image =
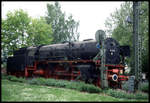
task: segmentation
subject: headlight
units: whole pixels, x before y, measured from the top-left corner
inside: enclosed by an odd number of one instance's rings
[[[118,76],[115,74],[112,75],[112,80],[115,81],[119,80],[118,79]]]

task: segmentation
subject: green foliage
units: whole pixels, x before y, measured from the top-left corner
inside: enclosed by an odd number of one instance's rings
[[[0,60],[4,63],[1,64],[1,68],[4,69],[6,69],[7,65],[6,60],[7,62],[6,56],[5,56],[2,58],[0,58],[4,60]]]
[[[117,90],[109,89],[104,92],[109,95],[117,98],[121,98],[134,99],[148,99],[148,94],[147,94],[140,92],[136,92],[135,94],[133,93],[128,93],[122,90]]]
[[[147,92],[148,94],[149,90],[149,83],[147,82],[143,82],[145,83],[140,83],[139,88],[140,91]]]
[[[47,24],[45,19],[41,17],[40,19],[34,19],[28,16],[28,13],[23,11],[22,9],[18,9],[20,10],[16,10],[13,12],[9,12],[7,13],[7,17],[4,21],[2,18],[2,31],[1,29],[2,37],[1,35],[2,39],[2,55],[1,55],[3,67],[6,67],[5,64],[7,60],[7,57],[12,56],[14,51],[18,49],[23,47],[34,46],[42,45],[47,44],[51,44],[52,39],[53,41],[52,33],[52,29],[50,24]]]
[[[10,75],[2,74],[2,79],[6,79],[17,82],[24,82],[25,84],[26,80],[26,79],[22,77],[18,77]]]
[[[139,92],[135,93],[135,99],[148,99],[149,98],[149,94],[148,94],[138,91]]]
[[[34,85],[40,84],[38,80],[34,78],[33,79],[29,79],[28,78],[27,83],[32,84],[36,84]]]
[[[47,22],[47,23],[52,25],[52,29],[53,33],[52,35],[54,39],[53,40],[52,42],[55,43],[60,43],[66,41],[78,41],[79,39],[79,33],[77,32],[78,30],[79,22],[77,22],[73,19],[72,15],[67,18],[69,19],[66,19],[66,14],[61,11],[61,7],[59,3],[57,2],[56,1],[54,5],[50,4],[47,4],[47,14],[45,18]]]
[[[10,75],[2,74],[2,79],[8,79],[9,80],[15,76]]]
[[[50,86],[56,86],[56,81],[53,79],[47,79],[45,85]]]
[[[141,92],[145,92],[148,93],[149,91],[149,82],[140,82],[139,85],[139,89],[137,89]],[[122,88],[123,90],[128,91],[129,84],[128,80],[127,82],[123,83]]]
[[[2,20],[2,27],[1,31],[2,35],[1,34],[2,40],[1,38],[2,42],[2,54],[1,56],[4,61],[8,56],[12,55],[12,52],[17,49],[22,47],[26,46],[26,41],[27,37],[26,34],[27,28],[30,22],[30,18],[26,12],[25,12],[21,9],[19,10],[17,10],[13,12],[8,12],[7,14],[7,18],[4,20]]]
[[[126,91],[130,90],[129,89],[129,83],[128,85],[129,82],[127,80],[126,82],[122,84],[122,89]]]
[[[28,26],[28,29],[27,34],[28,34],[30,38],[27,39],[27,42],[29,46],[35,46],[42,45],[51,44],[52,38],[53,40],[52,35],[52,30],[51,25],[47,24],[44,18],[41,17],[40,19],[32,19],[32,23]]]
[[[131,53],[131,57],[126,59],[127,65],[133,68],[133,52],[133,24],[130,24],[125,21],[127,16],[130,16],[132,21],[133,19],[133,2],[125,2],[124,4],[123,2],[120,8],[121,9],[116,9],[116,11],[110,15],[110,17],[105,21],[105,25],[107,28],[107,33],[117,40],[122,45],[129,45],[130,47]],[[141,11],[144,11],[143,14],[140,15],[140,35],[142,39],[142,72],[148,72],[149,66],[149,51],[148,44],[149,38],[148,40],[148,35],[149,25],[148,27],[149,19],[149,13],[148,2],[144,1],[145,2],[141,2]],[[133,74],[134,73],[134,69],[131,69],[131,74]]]
[[[74,89],[79,91],[83,91],[93,93],[97,93],[101,92],[101,89],[97,87],[93,86],[95,85],[86,84],[82,82],[71,82],[64,80],[59,80],[51,79],[37,78],[37,82],[42,82],[40,83],[48,86],[62,87],[70,89]]]
[[[25,78],[19,77],[20,78],[13,76],[12,76],[9,80],[16,82],[26,82]]]
[[[90,84],[86,84],[82,82],[71,82],[64,80],[47,79],[43,78],[36,78],[30,79],[32,78],[25,80],[27,79],[22,78],[22,79],[14,77],[15,76],[3,75],[2,76],[2,80],[6,80],[7,79],[11,81],[15,81],[16,82],[15,84],[19,83],[17,82],[22,82],[36,85],[44,85],[57,87],[61,87],[65,88],[72,89],[79,91],[87,92],[92,93],[104,93],[111,96],[118,98],[131,99],[139,99],[137,100],[144,99],[148,99],[148,95],[149,94],[145,93],[139,91],[135,93],[128,93],[122,90],[110,89],[101,90],[100,88],[96,87],[95,86]],[[46,88],[48,87],[43,87]]]
[[[90,84],[86,84],[82,82],[72,82],[65,80],[60,80],[50,79],[40,78],[42,77],[38,78],[35,78],[31,79],[31,78],[26,80],[23,78],[16,78],[18,77],[8,75],[7,77],[7,75],[3,75],[2,78],[5,79],[6,79],[17,82],[23,82],[36,85],[43,85],[50,86],[61,87],[71,89],[75,89],[75,90],[87,92],[92,93],[100,93],[101,91],[101,89],[97,87],[93,86],[95,85]]]
[[[4,79],[8,79],[8,76],[5,74],[1,74],[1,78]]]
[[[130,101],[128,102],[135,101],[140,102],[144,101],[148,102],[150,100],[146,99],[125,99],[115,98],[111,96],[109,96],[105,94],[100,94],[102,93],[97,94],[85,93],[74,90],[62,88],[50,87],[48,86],[32,85],[24,83],[15,82],[7,80],[2,79],[1,88],[1,98],[2,102],[8,102],[8,101],[12,102],[21,101],[21,102],[26,101],[33,101],[37,102],[42,101],[61,101],[90,101],[88,102],[95,101],[101,101],[99,102],[107,101],[105,102],[111,101],[109,102],[116,101],[118,102],[123,101]]]
[[[101,91],[101,89],[97,87],[93,86],[95,85],[86,84],[82,82],[73,82],[69,84],[68,83],[67,88],[72,89],[78,90],[81,91],[85,91],[91,93],[100,93]]]

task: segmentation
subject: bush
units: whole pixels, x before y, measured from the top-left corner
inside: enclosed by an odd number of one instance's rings
[[[67,84],[66,87],[66,88],[71,89],[79,90],[80,92],[80,85],[75,82],[71,82]],[[79,83],[79,82],[78,81],[78,83]]]
[[[38,78],[36,78],[25,80],[27,79],[21,78],[16,78],[18,77],[7,75],[9,76],[3,76],[3,78],[9,79],[9,80],[17,82],[25,82],[30,84],[43,85],[51,86],[60,87],[71,89],[75,89],[75,90],[87,92],[92,93],[100,93],[102,90],[98,87],[95,86],[91,84],[86,84],[83,82],[78,82],[72,81],[72,82],[65,80],[60,80],[50,79],[40,78],[42,77]]]
[[[16,78],[13,80],[11,81],[22,82],[23,83],[24,82],[25,84],[26,80],[26,79],[22,77],[18,77],[20,78]]]
[[[147,82],[143,82],[145,83],[140,83],[139,88],[140,91],[147,92],[148,94],[149,90],[149,83]]]
[[[50,79],[45,79],[45,85],[50,86],[62,87],[66,87],[67,83],[68,82],[64,80],[60,80]]]
[[[61,80],[49,79],[45,79],[45,83],[44,84],[48,86],[62,87],[70,89],[74,89],[79,91],[83,91],[93,93],[97,93],[101,92],[101,89],[97,87],[93,86],[95,85],[86,84],[83,82],[78,82],[72,81],[72,82],[65,80]]]
[[[140,92],[136,92],[135,94],[133,93],[128,93],[122,90],[115,90],[109,89],[105,91],[106,93],[107,94],[114,97],[121,98],[134,99],[148,99],[148,94],[147,94]]]
[[[95,86],[91,84],[86,84],[83,82],[78,82],[72,81],[72,82],[65,80],[60,80],[50,79],[40,78],[42,77],[38,78],[36,78],[25,80],[27,79],[20,77],[21,78],[14,77],[16,76],[6,75],[2,75],[2,79],[6,79],[17,82],[25,82],[30,84],[41,85],[53,86],[58,87],[62,87],[70,89],[74,89],[75,90],[87,92],[92,93],[98,93],[102,92],[101,88]],[[103,89],[103,92],[111,96],[119,98],[136,99],[146,99],[148,98],[148,94],[144,93],[143,93],[140,91],[138,91],[138,92],[134,94],[132,93],[128,93],[122,90],[105,89],[104,91]],[[146,84],[142,84],[140,87],[141,90],[144,91],[148,91],[148,83]]]
[[[148,94],[144,93],[143,93],[140,91],[139,91],[135,94],[135,98],[138,99],[148,99]]]
[[[126,81],[122,84],[122,89],[126,91],[130,90],[129,89],[129,84],[128,83],[130,82]]]
[[[101,91],[101,89],[91,84],[86,84],[83,82],[72,82],[68,84],[66,88],[73,89],[80,91],[83,91],[91,93],[100,93]]]
[[[32,84],[38,84],[38,82],[36,78],[32,78],[34,79],[29,79],[28,78],[27,83]]]
[[[14,77],[14,76],[2,74],[2,79],[9,79],[9,80]]]
[[[8,78],[6,74],[1,74],[2,79],[7,79]]]
[[[139,86],[139,91],[145,92],[148,93],[149,91],[149,82],[142,82],[144,83],[140,83]],[[124,83],[123,82],[122,89],[128,91],[128,89],[129,85],[128,87],[129,83],[128,85],[129,82],[128,81]]]
[[[2,79],[6,79],[16,82],[26,82],[26,79],[22,77],[18,77],[10,75],[2,74]]]
[[[45,85],[50,86],[55,86],[57,84],[54,82],[57,82],[53,79],[47,79]]]
[[[53,84],[57,87],[66,87],[67,83],[66,81],[62,80],[53,80]]]
[[[2,75],[2,79],[6,79],[16,82],[26,82],[25,78],[21,77],[18,77],[10,75]]]
[[[33,78],[37,80],[33,80],[36,81],[37,85],[45,85],[46,83],[46,79],[40,77],[38,78]]]
[[[90,84],[86,84],[83,82],[72,82],[65,80],[59,80],[51,79],[39,78],[35,78],[37,79],[33,78],[35,79],[29,80],[30,85],[31,84],[45,85],[49,86],[62,87],[70,89],[74,89],[79,91],[83,91],[93,93],[97,93],[101,92],[101,89],[97,87],[95,87],[95,86]]]

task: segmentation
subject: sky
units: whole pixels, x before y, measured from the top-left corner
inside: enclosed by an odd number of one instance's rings
[[[73,15],[73,19],[76,21],[79,21],[79,24],[78,31],[80,34],[79,42],[85,39],[95,39],[95,35],[96,31],[100,29],[105,31],[106,29],[105,24],[104,24],[106,20],[110,15],[112,13],[117,9],[115,8],[119,9],[122,3],[125,3],[120,1],[119,2],[115,1],[111,2],[95,2],[77,2],[73,1],[69,2],[66,1],[62,2],[58,2],[60,3],[62,12],[65,12],[68,17],[71,13]],[[1,1],[1,11],[2,9],[1,15],[2,13],[2,19],[5,19],[6,17],[7,12],[9,11],[13,12],[15,10],[22,9],[28,13],[32,18],[38,18],[41,16],[45,16],[47,11],[46,3],[53,4],[55,3],[53,1],[49,2],[42,2],[44,1],[38,2],[20,2],[16,1],[10,2],[3,1],[2,3]]]

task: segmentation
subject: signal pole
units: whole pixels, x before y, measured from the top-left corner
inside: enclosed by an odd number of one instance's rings
[[[107,67],[105,65],[106,56],[105,51],[106,51],[105,48],[105,42],[106,36],[104,31],[102,30],[98,30],[95,35],[95,38],[96,40],[99,44],[100,45],[99,52],[95,58],[92,60],[96,61],[94,60],[100,60],[101,57],[101,66],[99,67],[100,71],[100,77],[101,81],[100,79],[101,83],[101,88],[107,88],[108,87],[107,72]]]
[[[106,53],[105,45],[105,41],[106,37],[105,36],[107,35],[104,35],[104,39],[102,39],[102,47],[100,51],[101,51],[101,68],[100,66],[101,74],[101,87],[103,88],[107,88],[108,86],[107,73],[107,67],[105,65],[106,56],[105,51]]]
[[[140,46],[139,42],[140,44],[139,39],[140,39],[139,36],[140,38],[139,33],[139,10],[140,12],[139,7],[140,3],[139,2],[135,2],[134,0],[133,5],[133,36],[134,40],[133,41],[134,55],[134,62],[135,76],[135,90],[137,90],[139,86],[140,76],[141,78],[140,74],[141,76],[140,72],[141,62],[140,61],[141,57],[140,59],[141,53],[140,54],[141,50],[139,49],[142,49],[138,46]]]

